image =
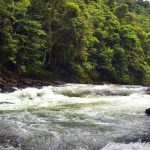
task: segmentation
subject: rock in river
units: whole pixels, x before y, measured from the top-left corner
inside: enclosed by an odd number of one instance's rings
[[[145,110],[145,113],[148,115],[150,115],[150,108],[149,108]]]

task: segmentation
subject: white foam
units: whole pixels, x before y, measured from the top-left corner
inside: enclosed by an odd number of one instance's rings
[[[150,107],[150,95],[146,95],[144,94],[144,90],[146,90],[146,87],[134,86],[133,87],[127,86],[107,85],[96,85],[76,84],[66,84],[66,85],[58,87],[54,87],[50,86],[48,87],[44,87],[41,89],[32,88],[28,88],[21,90],[19,89],[12,93],[0,93],[0,110],[10,110],[23,109],[31,107],[48,107],[51,105],[52,107],[57,105],[60,103],[84,103],[105,102],[112,102],[111,105],[107,106],[107,108],[105,108],[105,104],[103,107],[104,109],[108,109],[113,111],[114,109],[119,111],[123,109],[123,110],[130,111],[128,110],[138,111],[142,109],[147,107],[149,105]],[[114,91],[127,91],[131,92],[131,94],[127,96],[110,96],[90,97],[68,97],[67,95],[63,95],[61,91],[75,92],[88,91],[95,92],[95,90],[101,91],[105,90]]]
[[[100,150],[150,150],[150,143],[144,143],[138,142],[136,143],[123,144],[117,143],[110,143]]]

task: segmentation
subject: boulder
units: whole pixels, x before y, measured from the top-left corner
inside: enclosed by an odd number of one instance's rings
[[[44,86],[51,86],[49,85],[53,86],[56,85],[48,81],[43,81],[42,84]]]
[[[150,115],[150,108],[149,108],[145,110],[145,114]]]
[[[149,87],[146,91],[147,92],[145,93],[150,95],[150,89]]]
[[[10,86],[3,86],[0,91],[3,93],[7,93],[5,92],[9,93],[14,92],[16,89]]]
[[[22,79],[18,82],[21,83],[22,85],[31,86],[32,86],[32,80],[30,79]]]
[[[66,83],[63,81],[54,81],[53,83],[56,85],[62,85]]]

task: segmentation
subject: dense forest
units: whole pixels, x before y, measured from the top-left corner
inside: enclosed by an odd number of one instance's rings
[[[49,80],[62,80],[70,82],[90,83],[95,82],[107,82],[129,84],[146,84],[150,83],[150,5],[150,1],[136,0],[0,0],[0,76],[10,77],[15,78],[26,77]]]

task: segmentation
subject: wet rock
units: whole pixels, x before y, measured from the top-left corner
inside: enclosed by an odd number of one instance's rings
[[[29,87],[27,86],[33,87],[37,87],[38,89],[38,87],[52,85],[52,83],[48,81],[45,81],[33,79],[22,79],[18,81],[18,86],[21,87],[19,86],[25,87]]]
[[[17,83],[17,81],[13,79],[11,79],[6,82],[16,85]]]
[[[42,84],[44,86],[51,86],[49,85],[53,86],[56,85],[52,83],[47,81],[43,81]]]
[[[6,82],[1,76],[0,79],[0,88],[4,88],[3,87],[6,83]]]
[[[16,87],[17,83],[16,80],[10,79],[5,80],[7,79],[3,77],[0,77],[0,90],[2,93],[7,92],[12,92],[16,90],[12,87]]]
[[[62,85],[66,83],[63,81],[54,81],[53,83],[56,85]]]
[[[0,76],[0,92],[4,93],[6,92],[11,93],[9,92],[14,92],[16,89],[16,87],[22,89],[29,87],[41,88],[43,86],[47,86],[52,85],[50,86],[58,85],[56,86],[62,85],[66,82],[60,81],[54,81],[53,83],[49,81],[45,81],[37,79],[24,78],[18,79],[7,79],[7,80],[4,78]]]
[[[146,91],[146,94],[150,94],[150,89],[149,87]]]
[[[149,108],[145,110],[145,114],[150,115],[150,108]]]
[[[38,80],[33,80],[32,82],[32,86],[36,87],[37,85],[37,87],[42,86],[42,81]]]
[[[4,81],[2,77],[0,77],[0,83],[2,83]]]
[[[10,84],[5,84],[1,87],[1,91],[2,93],[9,92],[14,92],[15,90],[16,89],[12,87],[16,87],[16,84],[12,84],[8,83]]]
[[[31,86],[33,82],[31,81],[33,80],[27,79],[22,79],[18,82],[23,85]]]

